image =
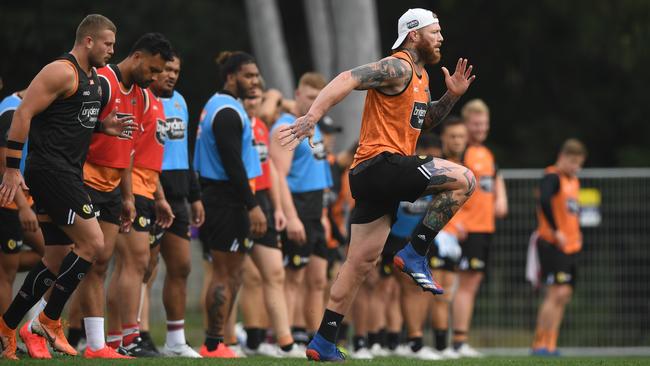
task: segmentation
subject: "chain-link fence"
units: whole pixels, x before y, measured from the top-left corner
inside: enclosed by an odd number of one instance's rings
[[[564,346],[594,347],[635,346],[650,346],[650,169],[585,169],[581,174],[581,223],[584,236],[584,247],[578,263],[577,282],[573,299],[567,309],[560,334],[559,345]],[[534,329],[537,311],[543,292],[534,290],[525,279],[525,265],[528,241],[531,233],[536,227],[534,191],[542,174],[542,170],[502,170],[507,186],[510,210],[507,219],[498,222],[497,231],[490,254],[488,274],[477,299],[471,336],[473,344],[483,347],[529,347]]]

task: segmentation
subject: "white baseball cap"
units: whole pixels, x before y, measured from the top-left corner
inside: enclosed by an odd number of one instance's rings
[[[391,49],[397,49],[404,41],[409,32],[426,27],[427,26],[439,22],[432,12],[428,10],[420,8],[408,9],[398,20],[398,37]]]

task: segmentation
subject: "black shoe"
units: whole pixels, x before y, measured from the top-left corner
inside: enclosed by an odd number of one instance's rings
[[[141,337],[136,337],[132,343],[126,346],[122,346],[118,348],[118,353],[129,356],[139,358],[155,357],[159,357],[161,355],[157,351],[155,352],[149,349],[144,347],[143,343],[144,343]]]
[[[144,348],[156,353],[160,353],[159,352],[152,339],[148,332],[144,334],[141,334],[140,337],[142,339],[141,346]]]

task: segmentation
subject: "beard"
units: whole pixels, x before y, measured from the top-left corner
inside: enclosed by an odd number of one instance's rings
[[[239,79],[236,79],[236,81],[237,97],[241,99],[246,99],[250,97],[252,89],[251,88],[247,88],[244,83],[239,81]]]
[[[432,65],[439,63],[441,59],[441,52],[436,52],[434,48],[430,47],[422,42],[416,45],[416,49],[418,53],[425,63]]]

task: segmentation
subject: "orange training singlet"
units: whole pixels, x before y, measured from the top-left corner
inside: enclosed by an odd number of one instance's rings
[[[405,156],[414,155],[416,143],[422,127],[430,99],[429,92],[429,79],[426,70],[422,69],[422,75],[418,76],[415,70],[415,66],[407,52],[399,51],[392,56],[407,61],[412,67],[412,76],[408,86],[398,95],[387,95],[376,89],[368,89],[365,101],[359,143],[351,168],[353,168],[360,163],[376,156],[383,152],[389,152]]]

